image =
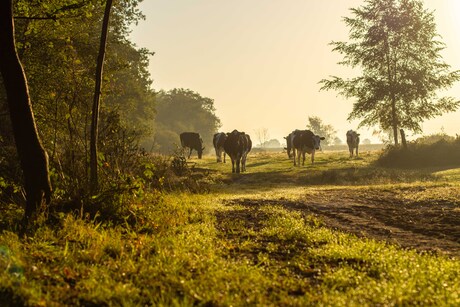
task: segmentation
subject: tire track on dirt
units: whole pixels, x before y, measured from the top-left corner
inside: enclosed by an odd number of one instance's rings
[[[251,210],[257,207],[268,205],[280,205],[288,209],[299,211],[304,215],[313,215],[322,220],[325,226],[359,236],[381,240],[407,248],[415,249],[419,251],[432,252],[458,257],[460,256],[460,208],[454,204],[423,204],[415,202],[411,203],[392,198],[373,198],[372,195],[364,198],[359,195],[340,195],[340,191],[336,191],[337,195],[328,194],[326,198],[314,197],[295,201],[284,199],[243,199],[233,200],[232,203],[237,203]]]
[[[455,219],[445,220],[435,223],[430,222],[436,215],[425,208],[416,211],[401,207],[393,208],[373,206],[358,204],[323,204],[311,203],[309,204],[304,204],[305,209],[319,216],[324,222],[329,227],[352,233],[361,237],[368,237],[389,242],[403,247],[416,249],[420,251],[428,251],[441,252],[449,255],[456,256],[460,256],[460,244],[458,234],[460,230],[460,225],[453,223]],[[427,213],[427,216],[423,217],[421,211]],[[297,210],[303,210],[298,205]]]

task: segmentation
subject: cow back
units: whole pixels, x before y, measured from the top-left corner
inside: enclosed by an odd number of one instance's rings
[[[243,153],[243,145],[244,147],[243,141],[241,137],[241,133],[237,130],[233,130],[231,133],[227,133],[227,136],[226,140],[224,144],[224,149],[227,154],[232,157],[239,153]]]
[[[315,147],[314,142],[314,136],[315,136],[313,132],[309,130],[296,130],[291,133],[291,144],[293,148],[300,149],[307,147],[312,149]]]

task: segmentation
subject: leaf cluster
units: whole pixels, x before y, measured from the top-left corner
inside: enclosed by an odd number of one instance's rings
[[[360,74],[353,78],[344,78],[335,76],[320,81],[322,90],[334,90],[344,97],[356,99],[348,119],[361,119],[361,126],[379,125],[384,130],[395,127],[406,128],[415,132],[422,132],[421,123],[425,120],[456,110],[460,105],[460,101],[450,97],[438,97],[438,91],[447,89],[460,79],[460,71],[450,71],[450,66],[443,61],[440,52],[446,47],[439,39],[433,13],[424,9],[422,0],[367,0],[363,6],[351,9],[352,16],[343,19],[346,26],[350,29],[348,42],[332,42],[333,51],[343,55],[343,59],[339,64],[360,70]]]

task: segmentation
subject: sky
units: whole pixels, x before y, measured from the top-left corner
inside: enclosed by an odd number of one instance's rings
[[[150,70],[154,90],[169,90],[175,88],[189,89],[214,100],[217,115],[222,123],[221,131],[229,132],[235,129],[248,133],[257,144],[256,133],[266,128],[270,137],[283,142],[283,137],[295,129],[305,129],[309,116],[317,116],[337,130],[338,137],[345,141],[346,130],[357,129],[359,121],[347,121],[348,114],[352,111],[353,99],[346,100],[333,91],[320,91],[319,81],[333,75],[343,77],[353,76],[357,72],[337,64],[342,58],[338,53],[332,51],[331,41],[348,41],[348,30],[342,18],[352,16],[349,9],[363,5],[364,0],[145,0],[139,7],[147,18],[132,29],[131,40],[140,48],[146,48],[156,53],[150,59]],[[447,48],[441,53],[445,62],[451,66],[451,70],[460,70],[460,0],[425,0],[425,8],[434,13],[437,30]],[[444,132],[450,135],[460,134],[459,124],[460,110],[425,122],[422,126],[425,134]],[[376,127],[358,129],[362,139],[368,138],[375,142],[379,140],[373,133]],[[460,100],[460,82],[445,92],[440,92],[439,96],[452,96]],[[418,136],[408,133],[408,140]]]

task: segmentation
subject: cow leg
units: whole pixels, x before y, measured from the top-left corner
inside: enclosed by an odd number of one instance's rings
[[[231,158],[232,168],[232,173],[235,173],[235,159],[233,158]]]
[[[192,151],[191,147],[189,150],[188,159],[190,159]]]
[[[242,172],[245,172],[246,170],[246,164],[247,154],[244,154],[242,160]]]
[[[224,151],[223,156],[223,163],[226,163],[226,154]]]
[[[311,160],[312,164],[314,164],[314,160],[315,152],[314,149],[311,154]]]
[[[236,161],[236,173],[240,173],[240,169],[241,157],[238,157]]]
[[[302,153],[302,166],[304,166],[305,160],[305,156],[306,154],[304,150]]]

